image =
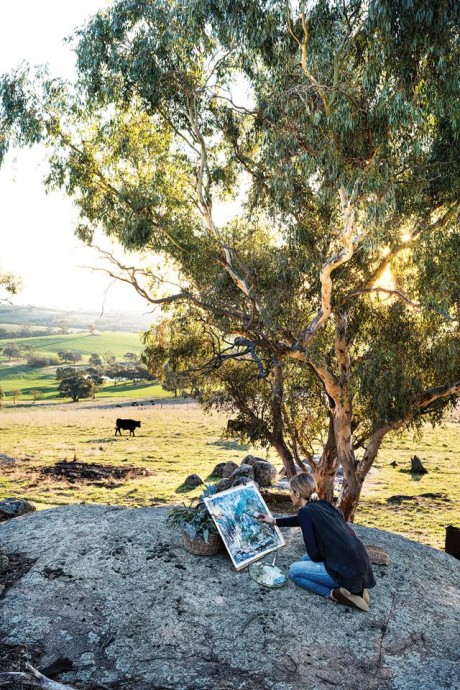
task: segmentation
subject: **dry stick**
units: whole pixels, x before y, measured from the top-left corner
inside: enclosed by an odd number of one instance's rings
[[[29,664],[27,662],[25,665],[28,672],[12,672],[0,673],[0,687],[5,687],[14,683],[23,683],[31,687],[43,690],[75,690],[74,687],[57,682],[47,678]]]

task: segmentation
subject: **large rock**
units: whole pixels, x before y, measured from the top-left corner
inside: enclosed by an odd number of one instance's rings
[[[239,476],[234,479],[232,483],[233,487],[250,484],[254,483],[252,478],[244,476]]]
[[[221,480],[215,484],[215,489],[216,493],[220,493],[223,491],[227,490],[233,486],[233,482],[232,482],[229,478],[221,479]]]
[[[205,484],[204,483],[200,476],[196,474],[192,474],[187,476],[187,477],[184,481],[184,485],[190,489],[195,488],[203,484]]]
[[[219,478],[223,478],[223,473],[225,468],[227,464],[226,462],[223,462],[216,464],[214,468],[211,473],[211,476],[214,477]]]
[[[36,652],[36,665],[43,668],[62,656],[71,658],[74,670],[61,674],[59,681],[80,687],[104,686],[134,690],[339,690],[444,690],[458,688],[459,649],[458,641],[460,562],[446,554],[386,532],[356,527],[364,542],[384,548],[391,560],[388,566],[374,566],[378,586],[371,593],[370,613],[351,610],[296,587],[292,582],[278,590],[264,589],[249,577],[246,569],[237,573],[226,555],[208,557],[192,556],[182,548],[180,534],[166,532],[163,524],[168,508],[119,509],[98,505],[78,505],[37,512],[0,525],[0,539],[10,553],[36,560],[29,572],[4,593],[0,608],[0,638],[4,644],[23,645]],[[300,529],[285,530],[287,546],[279,552],[277,563],[284,571],[304,553]]]
[[[233,485],[235,484],[235,480],[237,480],[244,477],[250,480],[254,481],[255,477],[254,471],[252,467],[248,465],[243,465],[236,468],[232,473],[229,478]]]
[[[234,471],[238,468],[238,466],[235,462],[231,461],[228,461],[223,468],[222,473],[222,477],[225,478],[229,478]]]
[[[277,475],[277,471],[274,465],[263,459],[252,455],[246,455],[241,464],[243,466],[247,465],[252,467],[254,471],[254,478],[258,485],[262,487],[267,487],[272,485],[275,483]]]
[[[7,520],[21,516],[36,510],[35,506],[26,500],[13,498],[8,498],[0,501],[0,521]]]
[[[246,455],[241,462],[241,465],[247,465],[252,466],[257,462],[261,461],[264,462],[265,460],[256,456],[250,455]]]
[[[275,467],[270,463],[266,461],[259,461],[255,462],[252,468],[254,472],[254,476],[255,480],[260,487],[268,487],[273,485],[276,481],[277,475],[277,471]]]

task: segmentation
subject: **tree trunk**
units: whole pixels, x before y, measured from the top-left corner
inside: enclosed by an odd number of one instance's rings
[[[363,483],[357,472],[357,465],[352,446],[351,437],[351,423],[352,417],[351,408],[348,404],[345,410],[341,405],[337,405],[333,410],[335,439],[337,450],[337,461],[342,466],[344,474],[342,487],[338,501],[337,507],[343,512],[345,520],[352,522],[359,499]]]
[[[277,364],[274,368],[273,393],[272,413],[273,415],[273,426],[272,441],[274,446],[278,452],[283,462],[287,477],[289,479],[296,474],[296,470],[293,456],[284,439],[283,430],[283,414],[282,416],[284,390],[283,381],[283,372],[281,364]]]
[[[334,498],[334,482],[338,467],[337,454],[333,418],[331,413],[329,413],[329,420],[328,437],[319,462],[314,472],[314,474],[317,484],[319,497],[322,499],[332,503]]]
[[[415,455],[411,458],[411,473],[416,474],[425,474],[429,472],[426,469],[423,465],[419,457]]]
[[[344,479],[337,506],[343,513],[345,520],[350,522],[354,521],[355,512],[358,504],[362,487],[362,481],[357,477],[356,473],[351,473],[348,477],[344,469]]]
[[[274,445],[283,463],[286,473],[287,479],[292,478],[297,472],[293,456],[291,452],[285,443],[282,441],[278,443],[275,442]]]

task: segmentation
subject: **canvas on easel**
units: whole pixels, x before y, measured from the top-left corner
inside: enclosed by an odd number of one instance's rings
[[[285,542],[278,527],[261,522],[257,518],[258,513],[272,516],[255,483],[247,483],[213,495],[204,499],[206,505],[214,521],[236,569],[241,569],[271,552],[284,546]]]

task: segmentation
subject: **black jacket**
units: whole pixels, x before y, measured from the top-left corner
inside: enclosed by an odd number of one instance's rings
[[[341,586],[347,588],[350,592],[358,594],[364,589],[372,588],[376,584],[367,552],[363,544],[352,529],[345,521],[338,510],[329,503],[322,500],[310,502],[300,509],[297,516],[277,519],[277,525],[281,527],[297,525],[301,527],[307,551],[312,560],[316,561],[320,560],[324,562],[327,572]]]

